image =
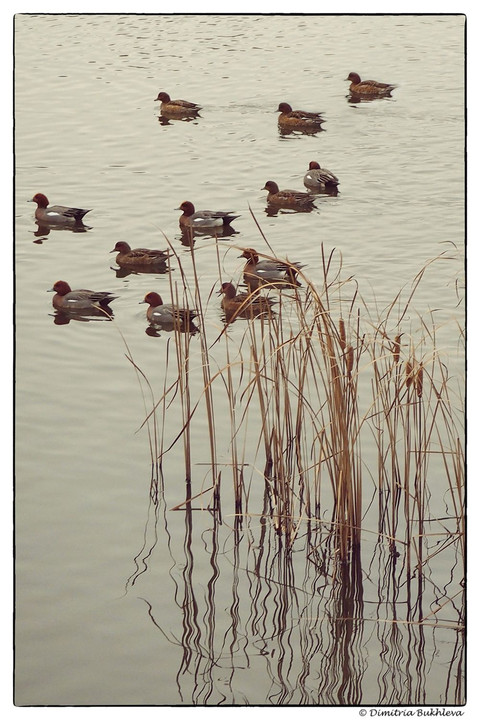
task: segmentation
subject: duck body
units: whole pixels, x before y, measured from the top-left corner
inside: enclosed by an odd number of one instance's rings
[[[38,223],[45,225],[74,225],[83,223],[83,217],[91,210],[58,205],[49,206],[49,202],[46,196],[41,193],[37,193],[30,201],[37,203],[37,207],[35,211],[35,217]]]
[[[201,106],[191,102],[183,100],[172,100],[167,92],[160,92],[155,100],[161,102],[160,110],[164,114],[178,115],[195,114],[201,109]]]
[[[263,189],[268,191],[267,200],[269,204],[279,208],[296,209],[306,209],[310,210],[314,207],[313,203],[315,201],[309,193],[286,189],[284,190],[279,190],[277,183],[273,181],[267,181]]]
[[[260,260],[257,253],[254,249],[248,248],[242,252],[241,258],[246,258],[247,262],[243,270],[243,279],[251,291],[262,286],[267,286],[279,289],[296,287],[301,286],[297,279],[297,273],[304,266],[297,262],[288,263],[277,260],[264,259]]]
[[[197,315],[197,312],[190,309],[175,306],[171,304],[164,304],[160,295],[155,292],[150,292],[145,295],[144,300],[140,303],[145,303],[149,305],[146,312],[147,319],[153,324],[171,326],[172,328],[176,324],[189,325]]]
[[[238,317],[247,318],[256,317],[269,313],[274,303],[270,298],[263,297],[257,293],[241,293],[237,294],[235,286],[230,282],[223,282],[219,294],[223,295],[221,302],[221,307],[225,312],[226,318],[230,321]]]
[[[96,313],[100,312],[109,314],[113,313],[108,304],[117,298],[112,293],[103,291],[93,291],[85,289],[80,289],[72,290],[67,282],[63,281],[57,281],[49,292],[56,292],[52,299],[52,304],[55,309],[70,312],[80,312],[86,314],[91,312]]]
[[[117,264],[121,267],[129,269],[136,269],[141,268],[152,269],[165,266],[169,257],[169,252],[160,250],[141,248],[131,249],[128,243],[119,240],[111,252],[118,252],[115,259]]]
[[[321,126],[325,121],[321,114],[316,112],[311,112],[300,110],[292,110],[291,106],[286,101],[279,104],[277,112],[280,113],[278,120],[279,127],[288,130],[301,129],[321,129]]]
[[[309,164],[309,168],[303,179],[305,187],[313,191],[332,190],[332,191],[336,190],[339,184],[338,178],[329,170],[320,167],[319,163],[315,161],[311,161]]]
[[[396,85],[370,80],[361,81],[360,75],[351,71],[346,79],[351,82],[349,89],[351,94],[359,96],[389,96],[394,88],[395,89]]]
[[[228,211],[209,211],[211,210],[195,211],[194,205],[189,201],[183,201],[178,209],[184,213],[180,216],[179,223],[181,228],[193,228],[204,229],[227,226],[240,215],[235,215]]]

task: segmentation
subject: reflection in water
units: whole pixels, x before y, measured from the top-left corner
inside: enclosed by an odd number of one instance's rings
[[[134,269],[110,267],[115,273],[116,278],[125,278],[130,275],[141,274],[150,274],[161,275],[168,274],[171,269],[165,265],[155,268],[141,267]]]
[[[314,206],[293,208],[280,208],[276,206],[269,203],[265,208],[264,213],[269,217],[274,217],[284,214],[309,213],[313,210],[318,210],[318,208]]]
[[[187,334],[194,335],[198,333],[199,329],[193,322],[185,323],[165,322],[160,323],[156,323],[148,325],[145,331],[148,336],[155,337],[161,337],[161,331],[169,333],[174,332],[186,333]]]
[[[308,135],[312,136],[317,134],[321,132],[325,132],[325,128],[319,126],[314,128],[298,128],[292,129],[278,126],[278,132],[281,137],[293,137],[297,136]]]
[[[181,244],[187,247],[193,247],[196,238],[209,238],[220,239],[224,238],[228,239],[240,233],[238,231],[228,225],[217,228],[206,228],[202,229],[185,227],[181,228],[181,234],[179,237]]]
[[[51,230],[58,231],[66,231],[74,233],[83,233],[93,228],[91,226],[87,226],[80,222],[73,225],[61,225],[55,224],[49,225],[44,223],[36,222],[37,230],[33,233],[37,237],[43,237],[48,235]]]
[[[81,322],[91,322],[107,320],[113,320],[113,311],[108,306],[104,311],[100,310],[96,311],[92,311],[87,315],[83,315],[77,311],[78,312],[72,312],[57,310],[53,313],[54,323],[56,325],[62,325],[69,324],[71,320]]]
[[[394,101],[394,98],[387,96],[366,96],[360,95],[350,92],[346,97],[348,103],[356,105],[362,103],[369,103],[375,101]]]
[[[167,126],[172,125],[176,122],[191,122],[196,120],[201,117],[198,113],[185,116],[186,117],[180,117],[164,112],[162,112],[158,117],[159,123],[163,126]]]
[[[219,512],[194,510],[187,490],[187,500],[182,506],[184,513],[184,534],[183,551],[179,557],[171,546],[166,513],[164,517],[166,539],[179,573],[169,573],[172,580],[171,594],[182,614],[179,628],[165,627],[161,619],[166,587],[163,581],[157,597],[145,597],[153,626],[181,650],[177,674],[178,704],[207,705],[300,705],[423,704],[429,700],[426,694],[428,667],[425,656],[425,627],[406,622],[405,601],[399,602],[400,575],[390,555],[388,579],[378,574],[378,600],[365,609],[364,586],[367,575],[362,569],[359,549],[353,550],[350,564],[338,563],[329,534],[309,525],[303,538],[305,552],[293,552],[268,520],[234,518],[227,538]],[[128,584],[133,585],[152,564],[160,535],[157,531],[158,507],[165,508],[162,487],[156,499],[151,493],[148,521],[142,550],[135,560],[138,569]],[[444,702],[461,702],[461,689],[452,682],[447,688]],[[451,677],[461,668],[462,649],[460,641],[453,649]],[[401,611],[392,623],[381,619],[382,609],[395,607],[397,602]],[[365,644],[374,642],[375,636],[378,644],[377,658],[365,653]],[[206,587],[198,581],[204,576],[206,563],[211,567]],[[230,602],[226,602],[225,592],[230,592]],[[322,557],[319,567],[313,560]]]

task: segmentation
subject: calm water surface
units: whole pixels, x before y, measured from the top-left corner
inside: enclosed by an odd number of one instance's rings
[[[263,516],[265,508],[262,456],[255,423],[247,431],[249,518],[236,521],[228,469],[231,434],[225,391],[216,396],[216,430],[222,474],[223,517],[204,509],[211,501],[208,438],[205,414],[192,425],[192,495],[199,495],[190,512],[171,510],[185,500],[185,463],[181,441],[164,457],[163,476],[152,474],[148,431],[142,424],[151,400],[127,353],[148,379],[157,400],[176,376],[173,334],[147,335],[143,295],[152,289],[170,297],[169,274],[117,275],[111,250],[119,239],[137,247],[166,247],[168,237],[178,256],[170,277],[181,286],[181,267],[191,288],[195,284],[190,249],[180,242],[177,207],[188,198],[198,207],[236,211],[235,234],[215,242],[210,236],[195,239],[196,280],[211,344],[224,328],[216,294],[220,281],[241,278],[240,247],[270,252],[251,212],[276,255],[303,262],[312,283],[322,283],[322,246],[344,278],[353,277],[367,314],[376,319],[399,293],[406,303],[416,274],[428,266],[405,317],[412,344],[421,349],[422,317],[435,324],[436,346],[460,397],[463,366],[460,341],[464,195],[464,25],[462,16],[225,16],[17,15],[15,26],[16,217],[16,613],[16,702],[20,705],[456,704],[463,698],[457,668],[462,646],[455,626],[459,603],[448,599],[448,610],[439,614],[437,588],[458,584],[458,570],[432,557],[426,601],[433,619],[420,630],[391,620],[406,618],[406,600],[377,582],[393,568],[373,533],[362,543],[363,581],[339,592],[311,560],[312,539],[304,534],[288,553]],[[281,186],[303,190],[303,175],[314,158],[341,178],[338,197],[320,196],[314,212],[267,215],[263,185],[271,178]],[[113,291],[115,322],[55,322],[48,290],[58,278],[80,287]],[[90,208],[87,232],[38,231],[29,199],[40,191],[54,203]],[[314,135],[278,135],[276,109],[280,101],[326,114],[325,131]],[[391,98],[367,103],[348,103],[346,77],[350,70],[398,85]],[[162,124],[155,99],[160,89],[203,105],[199,118]],[[192,404],[203,395],[201,341],[197,334],[190,340]],[[165,422],[164,447],[173,442],[185,421],[171,410]],[[238,321],[229,330],[234,345],[241,345],[246,323]],[[431,515],[443,515],[443,492],[431,499]],[[223,343],[211,352],[220,369],[226,363]],[[368,507],[376,479],[369,477],[364,506]],[[356,618],[341,630],[334,618]]]

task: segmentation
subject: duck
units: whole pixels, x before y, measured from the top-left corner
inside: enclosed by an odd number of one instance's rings
[[[320,129],[321,124],[326,122],[320,113],[300,110],[292,110],[292,108],[287,102],[281,102],[278,107],[277,112],[281,112],[278,119],[278,125],[284,129]]]
[[[80,289],[72,290],[69,284],[65,281],[60,280],[56,282],[48,292],[56,292],[52,299],[52,304],[55,309],[65,311],[77,311],[85,314],[94,313],[102,313],[111,315],[112,311],[109,305],[113,300],[118,298],[111,293],[103,291],[93,291],[85,289]]]
[[[191,228],[198,229],[222,227],[228,225],[240,216],[224,211],[209,211],[211,210],[196,211],[192,202],[188,201],[183,201],[178,209],[183,212],[179,219],[179,224],[181,228]]]
[[[38,205],[35,211],[35,217],[39,224],[47,225],[52,224],[68,225],[83,224],[83,218],[90,210],[58,205],[49,206],[48,198],[43,193],[36,193],[30,202],[34,202]]]
[[[179,323],[182,325],[189,325],[198,313],[192,309],[188,309],[176,306],[172,304],[164,304],[160,295],[156,292],[151,291],[146,294],[143,300],[140,304],[145,303],[149,305],[146,312],[147,319],[151,324],[164,325],[172,327]]]
[[[130,269],[143,268],[150,269],[165,266],[169,257],[169,251],[141,248],[131,249],[130,245],[124,241],[118,241],[111,253],[116,252],[118,253],[115,259],[117,263],[120,267]]]
[[[328,190],[333,191],[337,190],[337,186],[339,185],[339,180],[331,171],[320,167],[319,163],[315,161],[311,161],[309,164],[309,168],[303,179],[304,186],[314,191]]]
[[[246,263],[243,270],[243,278],[250,290],[254,290],[262,286],[268,286],[279,289],[296,287],[301,286],[297,279],[297,273],[304,266],[297,262],[285,262],[274,259],[265,259],[259,260],[259,255],[253,248],[246,248],[239,257],[247,259]]]
[[[267,181],[262,189],[268,191],[267,200],[268,203],[277,207],[295,209],[313,209],[314,198],[308,193],[292,190],[285,189],[280,191],[276,182],[270,180]]]
[[[198,104],[183,100],[172,100],[167,92],[160,92],[155,100],[161,102],[160,109],[162,113],[169,114],[179,114],[177,115],[197,113],[202,108]]]
[[[351,82],[349,89],[351,94],[360,96],[364,95],[369,96],[388,96],[397,86],[392,84],[384,83],[372,80],[366,80],[362,81],[359,75],[354,72],[350,72],[346,80]]]
[[[223,282],[220,289],[217,294],[222,295],[221,306],[224,311],[226,316],[229,321],[238,317],[246,318],[253,317],[269,313],[274,303],[271,299],[262,296],[255,292],[241,293],[237,294],[235,286],[230,282]]]

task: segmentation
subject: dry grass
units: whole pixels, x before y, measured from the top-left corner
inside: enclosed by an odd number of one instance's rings
[[[210,466],[195,497],[203,495],[208,508],[220,514],[222,502],[233,500],[236,517],[267,515],[289,548],[307,522],[317,524],[334,540],[333,558],[347,564],[366,529],[364,518],[377,498],[376,532],[396,557],[400,546],[405,553],[407,575],[418,573],[431,556],[425,540],[432,531],[444,533],[435,552],[454,543],[464,555],[464,481],[463,430],[458,426],[463,397],[451,398],[448,374],[436,347],[435,326],[419,316],[412,326],[412,300],[426,268],[419,273],[404,304],[399,293],[379,317],[372,318],[352,279],[341,279],[341,266],[334,254],[322,255],[323,278],[315,286],[301,270],[298,276],[302,287],[277,292],[276,303],[269,313],[242,323],[226,322],[221,330],[207,318],[213,292],[222,281],[220,247],[217,242],[218,281],[206,299],[200,295],[195,246],[191,245],[188,272],[172,246],[180,271],[180,281],[169,278],[172,302],[197,308],[200,333],[194,338],[177,328],[165,346],[166,371],[173,371],[173,381],[164,385],[159,401],[139,367],[135,369],[148,389],[150,409],[146,414],[153,463],[163,466],[172,448],[182,441],[186,495],[177,508],[191,501],[194,465]],[[431,478],[442,487],[448,521],[430,517]],[[267,505],[263,509],[252,505],[250,484],[263,480]],[[363,456],[372,436],[377,450],[375,462],[370,451],[366,465]],[[201,432],[203,458],[194,457]],[[224,480],[231,473],[231,491]],[[195,348],[192,366],[192,342]]]

